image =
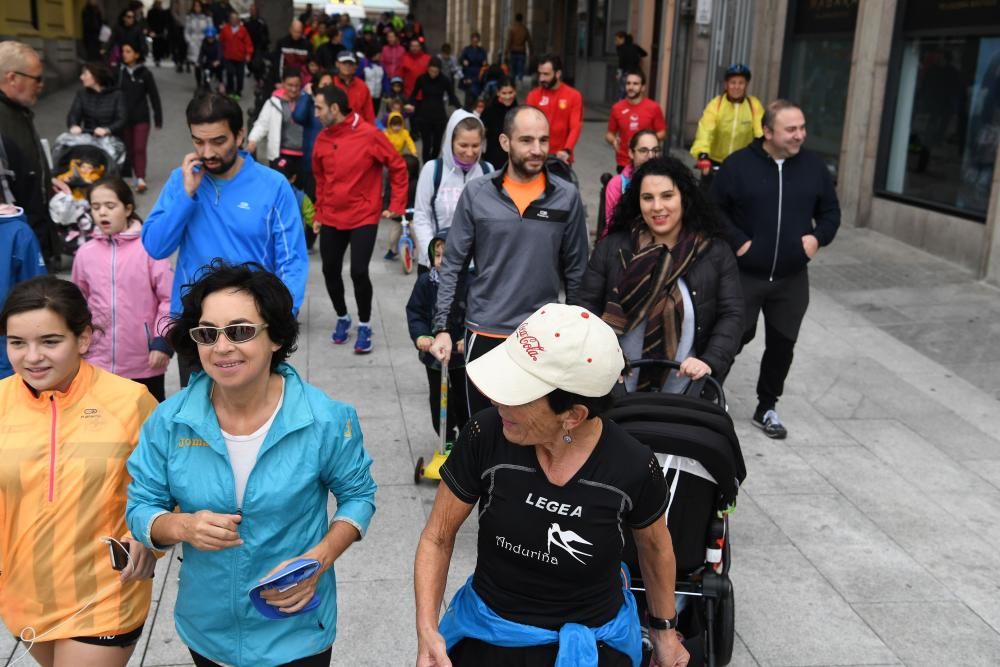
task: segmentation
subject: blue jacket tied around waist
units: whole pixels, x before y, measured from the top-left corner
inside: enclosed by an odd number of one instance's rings
[[[454,596],[439,626],[449,652],[462,638],[473,638],[495,646],[510,647],[529,647],[555,643],[559,644],[555,667],[598,667],[597,641],[602,641],[610,647],[628,656],[634,667],[640,666],[642,655],[642,642],[636,602],[626,583],[628,576],[623,570],[624,596],[625,600],[617,615],[602,626],[594,628],[575,623],[566,623],[558,632],[504,619],[491,610],[474,590],[471,576]]]

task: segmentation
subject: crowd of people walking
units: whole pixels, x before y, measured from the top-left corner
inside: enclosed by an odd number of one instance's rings
[[[385,13],[377,23],[307,11],[279,30],[263,21],[256,6],[243,18],[223,0],[193,0],[181,21],[173,10],[133,1],[109,28],[95,0],[82,9],[84,65],[53,165],[45,155],[31,115],[45,82],[42,58],[26,43],[0,41],[0,249],[13,259],[0,276],[0,509],[0,549],[4,562],[0,617],[44,666],[126,665],[147,622],[154,562],[174,545],[185,545],[174,620],[196,665],[328,665],[336,651],[337,603],[334,563],[366,532],[375,512],[376,485],[357,412],[304,380],[292,366],[314,244],[336,320],[329,341],[368,355],[379,343],[372,323],[376,293],[369,272],[380,226],[411,219],[418,274],[404,313],[415,348],[427,371],[431,423],[454,443],[414,561],[418,665],[637,665],[643,647],[635,601],[619,571],[626,532],[635,543],[647,585],[644,638],[657,666],[687,665],[688,655],[678,632],[671,535],[663,519],[671,492],[653,453],[603,415],[620,392],[683,392],[708,376],[722,384],[764,315],[765,343],[752,422],[771,438],[788,436],[777,409],[809,298],[808,262],[836,236],[840,213],[830,176],[820,159],[806,149],[804,112],[786,99],[763,103],[748,93],[751,71],[739,63],[726,70],[724,91],[706,106],[691,151],[697,169],[664,154],[665,111],[646,95],[645,52],[624,32],[617,36],[621,98],[610,110],[605,137],[616,172],[603,186],[602,218],[592,239],[575,172],[585,104],[557,54],[538,54],[522,15],[516,16],[498,53],[489,54],[474,31],[463,49],[430,50],[418,19]],[[148,192],[149,134],[166,123],[155,71],[165,61],[193,78],[183,121],[192,144],[142,219],[136,195]],[[445,582],[457,531],[479,503],[478,566],[441,618]],[[458,405],[439,423],[441,382],[451,383]],[[165,375],[175,354],[182,390],[167,397]],[[626,366],[637,358],[677,362],[678,371]],[[356,321],[349,310],[343,273],[348,251]],[[398,235],[392,235],[385,261],[396,261]],[[69,280],[51,276],[71,257]],[[80,234],[71,255],[64,227]],[[519,99],[529,75],[538,83]],[[329,493],[338,507],[327,519]]]

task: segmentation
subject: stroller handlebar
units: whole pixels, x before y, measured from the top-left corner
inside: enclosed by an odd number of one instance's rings
[[[724,409],[727,407],[724,391],[720,382],[710,375],[706,375],[701,379],[696,381],[692,380],[684,392],[685,395],[696,397],[700,397],[705,384],[707,384],[715,390],[715,402]],[[678,362],[671,360],[647,359],[640,359],[638,360],[629,360],[628,365],[628,369],[647,368],[663,368],[679,370],[682,365]]]

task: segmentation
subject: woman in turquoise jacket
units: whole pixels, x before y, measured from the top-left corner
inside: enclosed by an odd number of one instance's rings
[[[217,260],[183,298],[183,312],[173,323],[169,339],[178,353],[199,364],[205,372],[194,375],[189,386],[163,403],[142,427],[139,445],[127,463],[131,477],[126,517],[131,533],[152,549],[185,543],[175,614],[176,627],[198,666],[222,663],[239,666],[330,665],[337,618],[334,561],[366,531],[374,511],[375,486],[355,408],[329,399],[322,391],[304,382],[285,360],[294,349],[299,326],[292,313],[292,296],[279,278],[252,263],[232,267]],[[249,590],[296,559],[315,559],[319,570],[287,590],[272,587],[259,594],[276,620],[270,620],[250,601]],[[327,504],[331,491],[338,502],[335,517],[328,523]]]

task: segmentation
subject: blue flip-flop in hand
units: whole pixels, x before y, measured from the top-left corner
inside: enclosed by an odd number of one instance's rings
[[[317,594],[312,597],[305,607],[293,613],[282,612],[262,598],[261,593],[265,590],[276,590],[283,591],[293,587],[302,581],[311,577],[319,570],[320,564],[318,560],[312,559],[297,559],[260,582],[249,591],[249,597],[254,607],[266,618],[274,620],[290,617],[312,611],[320,605],[321,597]]]

